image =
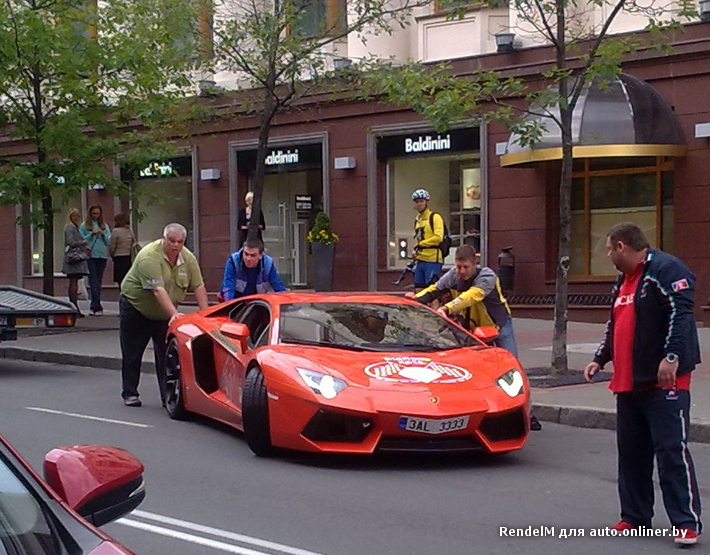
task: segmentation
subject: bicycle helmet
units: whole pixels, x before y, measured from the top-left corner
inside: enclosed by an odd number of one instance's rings
[[[428,191],[424,189],[418,189],[412,193],[412,200],[420,200],[418,199],[430,200],[430,195]]]

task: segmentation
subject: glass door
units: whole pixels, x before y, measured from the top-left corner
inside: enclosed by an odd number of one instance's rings
[[[310,287],[310,256],[306,236],[318,210],[322,209],[322,173],[319,169],[266,174],[265,178],[262,205],[266,225],[263,235],[266,253],[273,258],[283,282],[289,287]],[[303,198],[311,199],[311,204],[306,203],[304,208]]]

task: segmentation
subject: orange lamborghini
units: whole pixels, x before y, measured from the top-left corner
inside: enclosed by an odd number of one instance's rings
[[[425,452],[483,451],[499,453],[523,448],[530,429],[530,387],[518,360],[506,351],[483,343],[495,337],[493,328],[477,328],[472,334],[420,303],[400,297],[376,294],[273,293],[242,298],[181,317],[173,323],[168,333],[166,410],[171,418],[180,419],[192,411],[242,430],[249,447],[259,456],[269,456],[280,448],[322,453]]]

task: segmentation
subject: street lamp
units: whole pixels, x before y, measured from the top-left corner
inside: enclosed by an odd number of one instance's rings
[[[495,40],[497,48],[497,53],[510,53],[515,51],[514,38],[515,40],[515,33],[509,32],[500,32],[495,34]],[[707,2],[710,0],[703,0]]]

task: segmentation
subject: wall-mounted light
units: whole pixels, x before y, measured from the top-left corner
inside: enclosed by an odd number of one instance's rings
[[[220,170],[216,168],[210,168],[206,169],[202,169],[200,175],[201,180],[206,181],[215,181],[220,179],[221,175]]]
[[[333,63],[334,69],[346,69],[352,66],[352,59],[345,57],[335,57]]]
[[[101,183],[96,183],[92,185],[89,185],[87,188],[90,190],[105,190],[105,185]]]
[[[334,169],[354,169],[356,166],[356,159],[353,157],[335,157],[334,160]]]
[[[497,53],[510,53],[515,51],[515,46],[514,42],[515,38],[515,33],[509,32],[500,32],[495,34],[495,40],[497,48]]]
[[[708,23],[710,22],[710,0],[700,0],[699,5],[699,9],[701,21]]]
[[[710,138],[710,123],[700,123],[695,125],[695,138]]]
[[[400,238],[398,241],[398,253],[400,259],[407,259],[409,254],[408,241],[406,238]]]

